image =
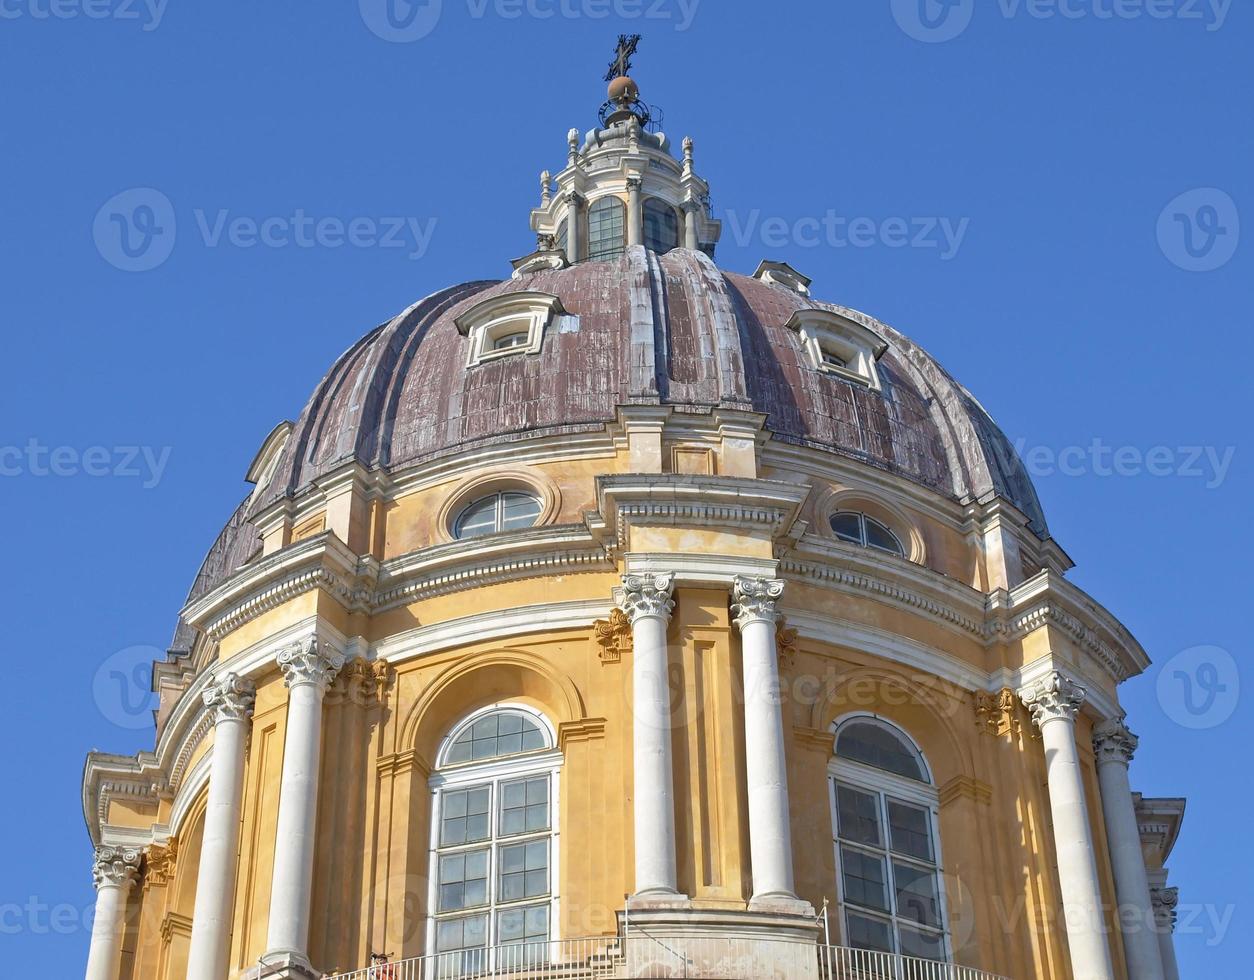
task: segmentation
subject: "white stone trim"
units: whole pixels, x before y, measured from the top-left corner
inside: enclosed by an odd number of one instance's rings
[[[176,836],[182,832],[183,825],[196,799],[208,784],[212,764],[213,748],[211,745],[204,754],[188,772],[174,798],[168,820],[169,834]]]
[[[466,366],[471,367],[505,357],[540,353],[545,332],[554,316],[566,313],[558,296],[534,291],[521,291],[496,295],[475,304],[457,316],[454,321],[459,332],[470,340]],[[526,333],[526,344],[501,350],[494,350],[493,345],[497,339],[516,333]]]
[[[797,332],[813,369],[864,384],[874,390],[881,388],[876,363],[889,347],[883,337],[869,327],[853,319],[828,309],[803,309],[795,312],[785,325],[787,329]],[[841,358],[845,366],[834,365],[825,360],[824,355],[829,353]]]

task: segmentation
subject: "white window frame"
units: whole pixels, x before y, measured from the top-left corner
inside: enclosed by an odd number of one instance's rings
[[[882,553],[904,558],[908,556],[899,534],[886,523],[869,515],[862,511],[838,508],[828,515],[828,524],[834,538],[843,544],[855,545]],[[849,541],[839,535],[831,525],[831,521],[839,516],[857,516],[860,520],[861,541],[857,542]],[[867,522],[872,522],[890,535],[897,545],[897,551],[892,551],[869,543],[867,528]]]
[[[560,772],[564,756],[557,747],[557,731],[544,715],[529,705],[515,702],[498,702],[479,709],[461,719],[442,740],[436,754],[436,768],[427,781],[431,795],[428,870],[426,949],[430,956],[438,956],[436,945],[437,924],[441,920],[486,914],[488,919],[486,955],[489,965],[497,947],[496,918],[502,908],[496,901],[498,858],[501,840],[497,835],[499,815],[499,785],[505,781],[547,775],[550,781],[549,804],[549,944],[559,939],[560,894]],[[442,914],[438,912],[439,892],[439,858],[442,850],[439,841],[444,791],[492,783],[489,817],[491,834],[487,841],[465,847],[468,851],[487,844],[489,851],[489,903],[483,907]],[[449,764],[445,761],[453,741],[477,720],[498,711],[515,711],[537,723],[548,739],[550,748],[479,762]],[[541,904],[538,900],[505,904],[504,909]]]
[[[504,496],[510,494],[526,496],[535,501],[538,507],[536,518],[527,528],[516,528],[511,530],[521,531],[537,525],[544,513],[544,499],[530,489],[506,488],[470,499],[459,509],[452,523],[452,536],[454,540],[469,540],[494,534],[504,533]],[[482,534],[465,537],[461,534],[462,520],[467,510],[487,499],[495,499],[495,514],[493,530]]]
[[[812,366],[818,371],[861,384],[878,391],[881,387],[876,361],[887,351],[888,344],[879,334],[850,318],[823,309],[803,309],[795,312],[785,326],[799,333],[803,348]],[[844,366],[828,363],[823,356],[826,352],[844,361]]]
[[[544,334],[555,316],[566,314],[560,300],[556,295],[532,291],[523,291],[499,295],[479,303],[457,316],[454,322],[460,333],[469,338],[468,367],[511,356],[537,354],[541,351]],[[499,350],[492,349],[497,339],[515,333],[527,333],[527,343]]]
[[[894,852],[890,849],[887,800],[892,798],[927,810],[930,818],[934,863],[937,879],[937,898],[941,940],[946,963],[953,963],[952,937],[949,922],[939,821],[939,794],[926,757],[915,741],[902,728],[872,712],[856,712],[843,716],[831,724],[833,755],[828,764],[828,796],[834,854],[838,918],[841,934],[848,943],[847,910],[869,918],[889,919],[894,952],[900,953],[898,924],[915,925],[909,920],[898,917],[896,891],[891,864]],[[869,911],[856,906],[848,908],[845,901],[837,807],[836,788],[839,783],[876,796],[884,841],[882,851],[885,861],[886,884],[891,912],[887,913]],[[834,755],[841,727],[853,721],[871,722],[890,731],[894,736],[904,739],[917,753],[927,779],[925,783],[862,763]],[[856,850],[880,853],[874,846],[849,844]],[[902,863],[923,865],[928,863],[901,854]]]

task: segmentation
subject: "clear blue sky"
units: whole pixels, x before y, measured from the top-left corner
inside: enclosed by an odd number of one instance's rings
[[[0,409],[0,492],[5,516],[3,754],[7,805],[0,809],[0,948],[6,974],[74,977],[85,963],[90,852],[78,795],[85,751],[151,748],[151,731],[97,674],[163,649],[201,557],[244,492],[243,473],[271,426],[296,414],[332,358],[369,328],[427,292],[456,281],[507,275],[507,261],[533,247],[527,224],[542,168],[561,169],[567,128],[593,125],[614,38],[623,29],[645,34],[635,75],[675,138],[691,134],[725,229],[719,264],[746,273],[769,254],[813,276],[817,295],[869,311],[910,334],[946,364],[1032,457],[1053,533],[1078,564],[1073,578],[1124,620],[1157,662],[1123,694],[1141,744],[1132,779],[1145,794],[1189,796],[1187,826],[1171,863],[1183,904],[1203,909],[1179,944],[1185,976],[1247,976],[1254,851],[1239,818],[1254,803],[1247,752],[1254,710],[1236,689],[1248,655],[1251,533],[1251,243],[1237,242],[1241,214],[1254,221],[1252,12],[1241,4],[1168,0],[1164,19],[1134,0],[1069,0],[1058,6],[989,0],[943,8],[884,0],[772,4],[688,0],[450,0],[413,9],[376,3],[206,3],[57,0],[0,0],[0,304],[5,336]],[[356,243],[332,247],[336,233],[292,230],[301,216],[357,222]],[[106,201],[139,187],[160,193],[122,199],[133,219],[127,253]],[[240,218],[269,224],[269,244],[253,244]],[[401,218],[403,247],[370,246]]]

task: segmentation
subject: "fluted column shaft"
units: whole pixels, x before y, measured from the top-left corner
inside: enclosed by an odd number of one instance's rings
[[[733,613],[742,638],[747,791],[754,903],[776,899],[795,900],[789,802],[776,643],[777,605],[784,588],[783,581],[737,576],[733,586]]]
[[[673,575],[629,575],[623,577],[623,587],[615,594],[619,604],[631,623],[633,643],[632,694],[633,728],[635,891],[636,896],[677,895],[675,826],[669,685],[667,681],[668,661],[667,627],[673,604]]]
[[[1056,671],[1019,691],[1041,733],[1045,754],[1048,788],[1064,916],[1074,980],[1115,980],[1102,916],[1100,887],[1075,734],[1075,718],[1087,694],[1083,688]]]
[[[249,725],[255,701],[255,685],[232,672],[220,678],[215,678],[203,695],[204,704],[214,713],[215,730],[202,844],[198,873],[188,964],[187,980],[226,980],[229,971],[230,939],[240,837],[246,748]]]
[[[1162,887],[1151,890],[1151,902],[1158,934],[1158,941],[1163,971],[1164,980],[1179,980],[1179,972],[1174,943],[1174,930],[1176,918],[1175,910],[1178,903],[1178,890],[1173,887]]]
[[[93,866],[93,876],[97,894],[94,919],[86,971],[86,980],[118,980],[120,972],[122,944],[124,934],[126,910],[129,893],[139,874],[141,855],[139,849],[105,846],[97,849]]]
[[[1112,863],[1122,936],[1130,975],[1140,980],[1163,980],[1163,962],[1153,921],[1148,882],[1130,782],[1128,768],[1138,740],[1120,720],[1109,720],[1095,730],[1093,739],[1104,819]]]
[[[282,651],[277,658],[289,693],[268,929],[266,963],[308,966],[307,953],[314,855],[324,693],[343,663],[343,656],[322,647],[312,637]]]

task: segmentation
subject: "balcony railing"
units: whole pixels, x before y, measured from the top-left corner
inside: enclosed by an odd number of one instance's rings
[[[564,980],[595,980],[599,978],[719,978],[723,980],[747,980],[776,973],[781,967],[788,976],[812,976],[826,980],[1002,980],[1006,978],[972,968],[916,958],[837,946],[731,936],[690,936],[679,938],[659,938],[634,932],[626,938],[606,937],[519,944],[427,955],[335,975],[334,980]]]

